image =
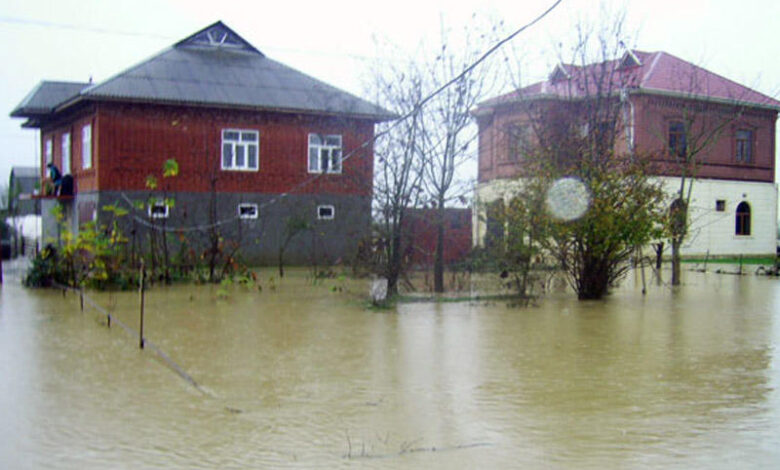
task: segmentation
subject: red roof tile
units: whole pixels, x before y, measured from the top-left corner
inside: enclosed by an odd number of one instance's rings
[[[667,93],[686,97],[725,100],[772,108],[780,110],[780,101],[774,99],[733,81],[662,51],[649,53],[635,50],[626,53],[621,59],[581,66],[569,64],[559,64],[550,75],[549,79],[488,100],[478,106],[483,108],[511,102],[524,98],[532,98],[548,96],[573,98],[588,96],[597,90],[595,83],[599,77],[609,77],[612,83],[601,88],[606,91],[616,91],[624,87],[631,91]]]

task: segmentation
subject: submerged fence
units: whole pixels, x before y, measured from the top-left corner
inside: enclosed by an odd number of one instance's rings
[[[168,367],[194,388],[205,395],[211,396],[213,395],[197,383],[193,377],[189,374],[165,352],[158,346],[144,336],[145,292],[145,271],[142,265],[141,270],[139,288],[139,329],[135,330],[96,302],[85,292],[83,288],[75,288],[60,284],[55,284],[54,287],[62,290],[64,297],[68,291],[77,293],[79,295],[80,309],[83,313],[85,306],[85,302],[92,308],[105,317],[107,322],[107,327],[111,328],[112,323],[118,325],[130,336],[138,339],[139,349],[144,349],[148,346],[164,363]]]

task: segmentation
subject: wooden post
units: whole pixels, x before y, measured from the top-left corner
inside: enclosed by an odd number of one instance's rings
[[[742,275],[743,273],[743,256],[744,255],[740,254],[739,261],[739,274]]]
[[[139,345],[140,349],[144,349],[144,301],[145,279],[145,272],[143,258],[141,262],[139,282],[140,304],[140,316],[139,339]]]
[[[84,298],[83,289],[82,287],[79,291],[80,297],[80,307],[82,313],[84,310]]]
[[[646,280],[644,267],[644,263],[642,257],[643,255],[641,246],[638,250],[638,256],[640,264],[642,283],[642,295],[646,295],[647,290],[646,289]]]

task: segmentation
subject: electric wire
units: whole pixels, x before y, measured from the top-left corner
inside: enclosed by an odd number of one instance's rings
[[[564,0],[556,0],[552,5],[531,21],[520,27],[496,43],[469,65],[464,68],[461,72],[419,101],[412,110],[398,117],[386,128],[365,141],[360,145],[343,156],[341,160],[342,164],[361,151],[368,147],[373,145],[376,140],[389,134],[391,130],[401,123],[419,113],[425,105],[442,92],[466,76],[504,45],[539,22],[555,9]],[[148,228],[162,232],[169,232],[178,233],[208,230],[236,220],[240,216],[235,216],[207,224],[183,227],[170,227],[153,223],[133,213],[134,220]],[[268,201],[258,205],[258,211],[274,204],[318,180],[326,173],[314,174],[286,191],[275,195]],[[129,198],[126,193],[122,193],[123,199],[129,206],[131,210],[138,210]]]

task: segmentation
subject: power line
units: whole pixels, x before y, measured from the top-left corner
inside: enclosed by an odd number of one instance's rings
[[[152,39],[161,39],[175,41],[179,38],[167,35],[154,33],[123,30],[119,30],[66,23],[52,22],[42,20],[0,16],[0,23],[28,26],[32,26],[61,29],[71,31],[120,36],[137,37],[144,37]],[[262,50],[271,50],[280,53],[306,55],[322,57],[345,57],[353,60],[366,61],[371,61],[375,58],[360,54],[335,52],[331,50],[323,50],[277,47],[273,46],[263,46]]]
[[[505,44],[540,21],[556,8],[564,0],[556,0],[550,7],[530,22],[519,28],[495,44],[457,75],[421,100],[413,110],[398,118],[384,130],[365,141],[355,149],[343,156],[342,163],[347,161],[359,151],[373,144],[379,138],[388,134],[397,125],[416,114],[432,99],[472,71]],[[154,224],[137,215],[133,215],[134,219],[143,225],[158,231],[171,232],[188,232],[206,230],[220,226],[238,219],[238,215],[208,224],[177,228]],[[322,177],[324,173],[318,173],[295,185],[289,190],[273,197],[267,202],[258,205],[258,211],[276,203]],[[125,201],[132,209],[136,209],[125,193],[121,194]]]
[[[379,138],[389,134],[393,128],[421,111],[423,107],[439,94],[463,78],[504,45],[540,21],[556,8],[564,0],[556,0],[551,6],[530,22],[517,29],[491,47],[472,63],[466,67],[457,75],[429,94],[417,103],[414,109],[396,119],[385,129],[364,142],[356,148],[342,157],[342,163],[347,161],[358,152],[373,144]],[[234,216],[207,224],[184,227],[170,227],[163,225],[154,224],[139,216],[133,214],[133,219],[145,226],[155,230],[167,232],[191,232],[211,229],[239,219],[241,217]],[[122,32],[112,31],[100,28],[89,28],[64,24],[4,17],[0,17],[0,23],[15,23],[30,24],[41,26],[80,30],[112,34],[123,34],[135,36],[153,36],[144,33]],[[259,210],[276,203],[319,179],[324,173],[314,175],[295,185],[289,190],[274,196],[270,200],[257,206]],[[126,194],[122,192],[122,198],[132,210],[138,210]],[[157,35],[154,37],[166,37]]]
[[[176,39],[170,36],[153,33],[117,30],[111,29],[71,24],[45,21],[33,19],[0,16],[0,23],[44,27],[86,32],[102,34],[137,37],[146,37],[158,39]]]

